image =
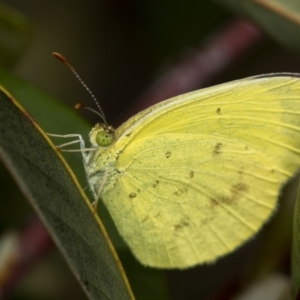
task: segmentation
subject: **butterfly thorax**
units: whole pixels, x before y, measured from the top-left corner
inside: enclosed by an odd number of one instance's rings
[[[115,137],[114,132],[114,128],[110,126],[103,124],[96,124],[91,131],[89,135],[91,144],[95,151],[92,151],[87,154],[87,163],[85,164],[85,168],[89,185],[93,194],[96,199],[98,198],[100,193],[108,187],[108,183],[107,178],[111,178],[115,176],[116,171],[115,167],[117,156],[113,150],[112,152],[112,147]]]

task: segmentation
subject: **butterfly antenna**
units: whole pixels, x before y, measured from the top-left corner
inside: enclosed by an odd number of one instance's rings
[[[85,104],[80,103],[76,103],[74,106],[75,109],[77,110],[81,109],[85,109],[90,111],[94,113],[102,118],[104,117],[99,113],[99,112],[92,108],[84,105]]]
[[[101,107],[96,98],[89,88],[81,78],[78,74],[74,68],[64,56],[57,52],[53,52],[52,55],[57,59],[67,66],[79,81],[86,90],[90,95],[95,103],[99,111],[99,113],[96,111],[90,108],[84,107],[86,106],[81,105],[81,108],[84,108],[94,112],[101,117],[105,124],[108,126],[106,119]]]

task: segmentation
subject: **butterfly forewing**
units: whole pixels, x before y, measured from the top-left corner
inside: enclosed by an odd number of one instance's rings
[[[167,268],[184,268],[198,264],[213,261],[236,248],[255,234],[270,217],[275,209],[280,188],[298,169],[300,162],[300,78],[285,76],[250,78],[194,92],[171,99],[150,108],[133,117],[117,130],[117,139],[112,147],[107,150],[106,155],[98,155],[95,166],[109,160],[109,164],[112,169],[102,192],[101,197],[108,208],[118,229],[138,259],[145,265]]]

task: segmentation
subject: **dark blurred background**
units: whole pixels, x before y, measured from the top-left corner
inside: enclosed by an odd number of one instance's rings
[[[58,97],[72,103],[80,100],[85,102],[90,100],[82,88],[68,72],[56,61],[52,58],[51,53],[57,51],[65,55],[78,71],[102,104],[108,119],[113,117],[130,105],[168,65],[177,60],[183,52],[189,51],[201,43],[228,20],[230,16],[227,11],[210,1],[201,4],[197,1],[133,1],[33,1],[9,0],[4,2],[17,9],[31,19],[34,25],[35,31],[32,44],[19,63],[16,68],[16,73],[43,88]]]

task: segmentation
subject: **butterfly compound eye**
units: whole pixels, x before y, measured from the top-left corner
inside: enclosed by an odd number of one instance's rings
[[[104,147],[108,146],[112,144],[114,138],[114,134],[110,132],[104,131],[102,131],[98,133],[96,137],[96,143],[100,146]]]

